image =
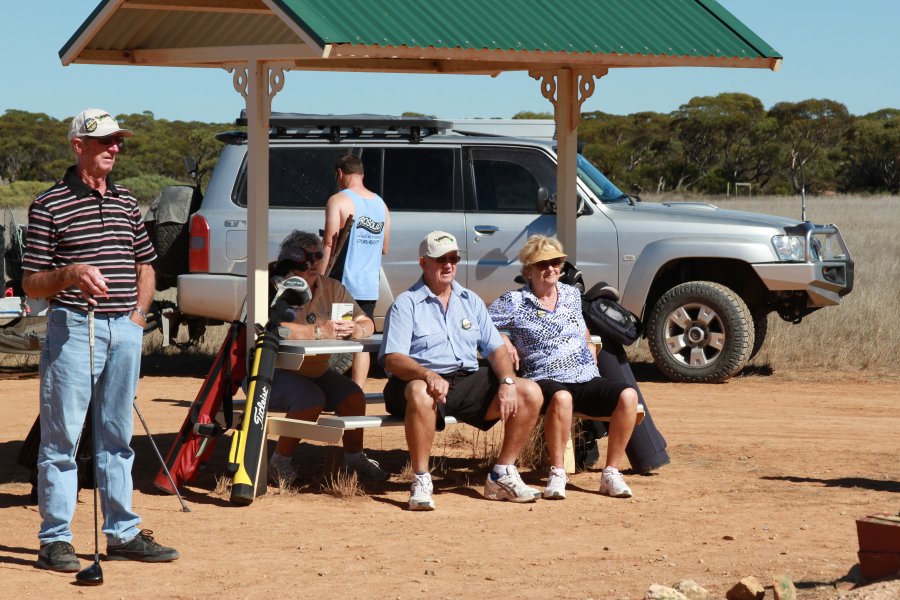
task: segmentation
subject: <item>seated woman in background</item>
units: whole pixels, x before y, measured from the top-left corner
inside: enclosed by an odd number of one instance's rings
[[[528,283],[520,289],[506,292],[488,308],[494,324],[502,331],[516,367],[522,377],[533,379],[541,388],[544,398],[544,427],[551,465],[544,497],[550,499],[565,499],[567,478],[563,465],[565,448],[570,432],[573,410],[587,415],[610,417],[608,449],[599,489],[601,494],[617,497],[631,497],[632,493],[618,469],[635,426],[637,399],[635,390],[622,383],[608,381],[600,377],[596,362],[596,347],[592,344],[581,310],[581,299],[578,290],[558,281],[566,255],[559,240],[542,235],[531,235],[519,254],[523,277]]]
[[[340,282],[321,275],[323,267],[323,251],[321,238],[312,233],[295,230],[282,241],[275,271],[304,278],[308,284],[312,295],[311,302],[296,308],[294,321],[280,323],[289,333],[285,339],[356,339],[368,337],[374,332],[374,324],[356,303]],[[315,421],[322,410],[332,411],[341,416],[364,415],[366,406],[363,390],[350,379],[329,368],[328,354],[307,356],[298,371],[275,369],[269,411],[285,411],[288,418]],[[363,429],[348,430],[343,434],[344,466],[350,472],[355,472],[360,479],[379,481],[387,479],[390,474],[382,469],[377,462],[367,457],[363,449]],[[280,481],[293,482],[297,475],[291,458],[299,443],[299,439],[281,436],[268,465],[270,480],[278,485]],[[351,320],[331,320],[333,303],[352,303],[353,313]]]

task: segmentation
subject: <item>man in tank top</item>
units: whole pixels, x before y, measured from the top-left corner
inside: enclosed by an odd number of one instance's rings
[[[339,272],[333,272],[332,277],[339,279],[366,314],[372,319],[376,302],[379,296],[379,284],[382,256],[388,252],[390,220],[388,209],[380,196],[366,188],[363,182],[364,172],[362,161],[357,157],[345,154],[335,163],[335,176],[341,191],[329,198],[326,207],[326,217],[324,233],[324,253],[323,264],[327,265],[341,229],[352,215],[354,221],[345,245],[346,254]],[[363,390],[370,365],[370,356],[364,353],[356,353],[354,357],[350,376]]]

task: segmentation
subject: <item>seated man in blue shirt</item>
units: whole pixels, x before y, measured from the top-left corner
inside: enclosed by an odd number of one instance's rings
[[[517,378],[508,352],[481,299],[474,293],[454,281],[461,254],[455,238],[447,232],[433,231],[421,242],[419,251],[422,276],[417,283],[397,297],[386,317],[379,359],[391,376],[383,391],[388,412],[405,418],[405,430],[414,475],[409,502],[409,510],[434,510],[433,487],[429,469],[430,453],[435,431],[443,429],[445,415],[452,415],[458,420],[487,431],[499,420],[504,421],[504,436],[497,463],[486,479],[484,494],[488,499],[533,502],[540,496],[540,491],[526,486],[514,466],[515,460],[534,428],[542,402],[540,388],[530,380]],[[478,351],[490,362],[490,367],[478,367]]]

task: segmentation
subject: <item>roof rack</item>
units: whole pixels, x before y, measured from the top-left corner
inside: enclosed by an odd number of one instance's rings
[[[367,114],[339,115],[319,115],[296,113],[271,113],[269,128],[270,139],[290,139],[311,138],[326,139],[335,144],[345,139],[406,139],[412,143],[419,143],[424,137],[446,131],[452,127],[452,123],[424,117],[409,117]],[[236,121],[236,125],[247,126],[246,110],[242,110],[240,115]],[[220,135],[232,140],[241,139],[242,132],[229,132]],[[242,139],[246,139],[245,132]]]

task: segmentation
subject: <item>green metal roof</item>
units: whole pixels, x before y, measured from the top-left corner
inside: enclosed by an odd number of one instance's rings
[[[78,63],[223,67],[254,57],[303,69],[423,72],[498,72],[510,70],[574,67],[596,68],[662,66],[690,66],[778,68],[782,56],[713,0],[103,0],[59,52],[63,64]]]
[[[714,0],[353,0],[271,0],[321,44],[344,44],[387,47],[483,49],[522,51],[736,58],[782,58],[778,53]]]

